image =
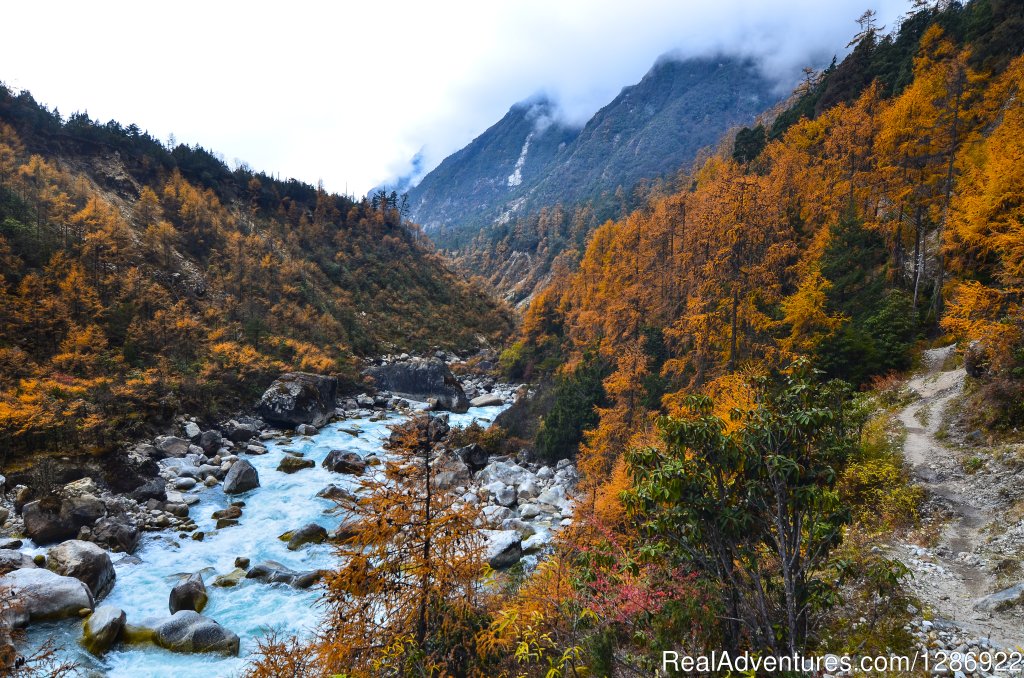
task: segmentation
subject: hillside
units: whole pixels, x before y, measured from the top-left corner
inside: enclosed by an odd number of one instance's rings
[[[503,118],[462,149],[447,158],[407,192],[410,218],[423,226],[428,234],[439,239],[464,227],[489,224],[525,207],[533,190],[565,153],[567,147],[580,135],[580,130],[568,127],[553,118],[556,113],[555,106],[543,96],[515,104]]]
[[[675,185],[652,196],[637,210],[596,227],[575,265],[556,270],[524,314],[519,340],[500,357],[509,376],[541,382],[533,402],[521,403],[495,422],[513,449],[529,444],[546,463],[573,458],[582,475],[574,533],[554,566],[526,584],[541,588],[563,567],[577,567],[579,597],[600,598],[624,581],[639,590],[668,563],[709,585],[686,600],[695,605],[710,590],[717,620],[672,645],[691,655],[730,645],[783,655],[799,647],[853,655],[995,648],[1021,644],[1021,436],[1024,396],[1024,84],[1024,5],[998,0],[920,6],[887,36],[867,21],[849,58],[816,76],[769,128],[744,129]],[[594,624],[586,666],[637,666],[663,645],[640,630],[677,622],[680,609],[667,603],[659,612],[609,613]],[[545,628],[553,634],[573,623],[552,604]],[[594,553],[614,552],[629,574],[595,563]],[[660,580],[646,601],[671,590]],[[590,583],[606,577],[615,583],[603,589]]]
[[[101,124],[79,114],[65,120],[35,102],[29,94],[0,87],[0,447],[6,452],[105,449],[126,434],[164,420],[183,410],[210,415],[248,400],[282,370],[297,369],[356,376],[355,356],[391,349],[475,349],[483,341],[497,339],[510,328],[508,319],[494,302],[459,279],[390,206],[359,202],[293,180],[281,181],[244,167],[232,171],[207,150],[181,145],[168,149],[133,125]]]

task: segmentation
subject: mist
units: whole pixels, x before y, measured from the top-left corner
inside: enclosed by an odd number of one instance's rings
[[[671,52],[677,58],[723,54],[752,58],[783,89],[792,89],[805,65],[821,67],[844,52],[864,9],[876,9],[879,23],[892,28],[909,6],[905,0],[715,0],[640,0],[628,2],[520,0],[490,3],[450,2],[320,3],[202,2],[150,3],[112,2],[97,6],[74,2],[18,3],[6,9],[8,33],[0,45],[0,79],[66,114],[86,110],[96,119],[134,123],[163,140],[173,133],[179,142],[200,145],[257,169],[313,183],[321,179],[329,190],[359,195],[376,185],[403,177],[417,179],[501,118],[511,105],[542,92],[557,104],[554,118],[579,126],[624,87],[639,81],[659,56]]]

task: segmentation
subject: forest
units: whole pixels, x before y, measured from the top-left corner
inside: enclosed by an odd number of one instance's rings
[[[980,0],[969,4],[919,4],[897,29],[885,35],[866,12],[849,56],[820,73],[810,73],[788,107],[757,128],[745,128],[623,217],[587,231],[587,211],[555,207],[480,237],[464,259],[471,270],[504,265],[517,246],[543,257],[545,274],[500,365],[508,377],[539,383],[540,423],[533,431],[520,420],[536,414],[525,407],[479,439],[499,451],[529,444],[543,460],[574,459],[582,475],[572,528],[559,535],[554,553],[521,579],[498,579],[470,552],[448,573],[437,571],[429,586],[408,591],[411,600],[430,600],[431,619],[402,616],[386,627],[347,622],[311,645],[266,645],[259,675],[276,675],[300,656],[311,673],[343,669],[350,675],[651,675],[663,649],[698,657],[715,649],[747,649],[776,655],[803,652],[912,652],[909,621],[916,610],[903,563],[870,546],[882,535],[906,534],[920,528],[922,489],[913,484],[886,421],[903,396],[897,387],[923,348],[958,341],[978,386],[966,403],[988,413],[986,428],[1013,437],[1024,419],[1024,139],[1022,12],[1014,3]],[[336,609],[387,599],[388,580],[360,578],[349,568],[327,596]],[[512,266],[491,279],[519,281]],[[437,520],[465,521],[467,508]],[[464,584],[473,575],[490,596]]]
[[[511,327],[507,313],[462,281],[423,241],[417,229],[404,221],[392,201],[355,200],[292,180],[281,181],[243,166],[233,171],[206,149],[181,145],[168,148],[134,126],[98,123],[79,113],[66,120],[36,103],[29,93],[0,88],[0,449],[7,458],[56,452],[102,453],[187,411],[212,416],[226,414],[259,394],[280,372],[292,369],[339,374],[357,380],[360,357],[391,349],[476,348],[478,335],[497,339]]]
[[[1024,5],[1014,0],[917,2],[899,25],[886,30],[866,11],[845,58],[806,76],[792,97],[751,126],[732,131],[669,181],[652,181],[616,194],[619,217],[599,223],[592,205],[555,205],[483,231],[449,261],[404,220],[397,195],[358,201],[242,168],[232,171],[204,149],[163,145],[138,130],[48,111],[24,93],[0,92],[0,447],[14,456],[111,447],[186,412],[224,413],[252,399],[280,372],[291,369],[338,375],[354,394],[361,358],[395,350],[503,348],[495,367],[503,383],[525,385],[488,428],[420,413],[391,429],[375,473],[357,474],[352,492],[337,489],[336,569],[320,572],[320,626],[309,636],[267,632],[245,668],[249,676],[661,676],[663,651],[696,656],[724,650],[762,655],[914,655],[933,622],[894,543],[938,544],[942,527],[925,520],[930,501],[905,456],[912,375],[922,369],[970,375],[953,414],[1009,461],[1007,477],[1018,484],[1024,407]],[[537,560],[499,569],[485,553],[489,504],[451,480],[455,454],[577,475],[570,514]],[[979,488],[997,461],[975,456],[963,462]],[[521,305],[521,316],[478,290],[479,279]],[[950,436],[953,427],[919,419],[918,435]],[[452,364],[477,380],[489,369],[471,360]],[[1008,518],[1023,525],[1024,502],[1017,493]],[[1002,582],[1024,574],[1019,551]]]
[[[914,529],[920,497],[879,427],[894,376],[910,369],[921,346],[959,340],[972,373],[984,376],[970,406],[987,410],[986,426],[1012,434],[1024,421],[1024,195],[1021,15],[1013,3],[976,2],[935,7],[922,4],[893,33],[882,35],[867,12],[849,57],[806,80],[791,107],[760,128],[740,130],[730,143],[681,173],[675,188],[660,189],[640,209],[597,227],[571,263],[559,267],[526,309],[518,340],[502,354],[503,369],[520,378],[551,381],[551,405],[533,440],[539,454],[554,460],[574,453],[588,493],[578,508],[585,518],[552,563],[523,587],[549,585],[553,575],[566,576],[564,606],[506,602],[519,615],[527,608],[553,641],[537,655],[563,657],[563,669],[578,661],[605,676],[653,669],[640,658],[686,636],[683,652],[696,655],[717,647],[759,647],[766,651],[881,649],[904,645],[902,565],[865,549],[874,534]],[[601,608],[610,588],[634,602],[583,623],[572,614]],[[690,590],[675,591],[666,583],[683,581],[673,567],[693,578]],[[873,619],[870,630],[854,631],[844,619]],[[869,609],[881,599],[890,612]]]

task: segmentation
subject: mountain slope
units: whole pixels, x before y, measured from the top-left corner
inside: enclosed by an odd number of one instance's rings
[[[181,145],[169,150],[136,127],[97,123],[80,114],[66,121],[36,103],[26,91],[18,94],[0,86],[0,452],[107,448],[122,436],[184,410],[211,415],[249,399],[282,370],[299,369],[357,377],[357,356],[387,349],[473,348],[486,338],[497,339],[510,328],[508,316],[482,293],[459,279],[438,255],[421,244],[392,207],[357,202],[293,180],[283,181],[243,168],[231,171],[210,152]]]
[[[447,158],[408,193],[412,218],[429,232],[439,232],[463,223],[487,223],[522,201],[551,168],[561,152],[580,132],[554,120],[555,106],[543,96],[515,104],[503,118],[464,148]]]
[[[595,114],[578,132],[552,119],[554,108],[545,98],[518,104],[500,121],[424,177],[420,184],[409,191],[410,216],[446,248],[464,243],[478,229],[560,203],[567,206],[588,202],[604,217],[614,210],[616,188],[630,192],[641,180],[669,176],[693,160],[699,149],[715,143],[728,128],[749,122],[779,98],[753,63],[725,57],[679,60],[663,56],[638,84],[626,88],[611,102]]]

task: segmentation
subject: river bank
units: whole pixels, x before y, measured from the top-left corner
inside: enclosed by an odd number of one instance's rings
[[[31,620],[21,653],[51,639],[62,653],[98,675],[206,676],[236,674],[259,638],[271,629],[286,633],[307,634],[318,620],[316,580],[318,571],[337,566],[329,536],[344,518],[330,498],[332,492],[357,492],[359,473],[375,473],[392,426],[420,413],[427,405],[380,393],[340,399],[330,422],[317,429],[302,423],[293,430],[252,426],[245,420],[223,428],[217,449],[211,446],[216,436],[187,419],[180,420],[178,435],[163,436],[134,448],[136,455],[145,444],[168,456],[158,460],[153,486],[163,485],[164,498],[118,495],[82,479],[62,489],[70,505],[102,505],[105,511],[134,503],[136,508],[119,514],[126,524],[135,519],[140,531],[137,543],[103,544],[115,578],[111,591],[92,604],[125,611],[128,629],[153,629],[168,618],[170,589],[198,574],[203,580],[208,600],[201,616],[237,638],[237,657],[230,650],[219,654],[183,654],[154,645],[117,643],[100,659],[79,646],[83,626],[77,612],[61,620]],[[570,514],[568,495],[576,477],[571,465],[551,468],[504,458],[479,458],[479,450],[445,450],[446,480],[467,501],[483,505],[493,564],[505,568],[542,549]],[[512,402],[516,389],[509,385],[489,384],[489,404],[470,406],[465,413],[438,413],[452,427],[487,425]],[[27,558],[52,559],[52,547],[22,537],[15,550]],[[237,486],[237,468],[250,467],[259,481],[256,487]],[[95,536],[97,524],[113,517],[105,514],[89,526],[81,526],[77,537]],[[24,519],[12,515],[3,529],[9,534],[24,530]],[[232,442],[238,428],[245,428],[253,437]],[[311,539],[280,539],[298,531]]]

